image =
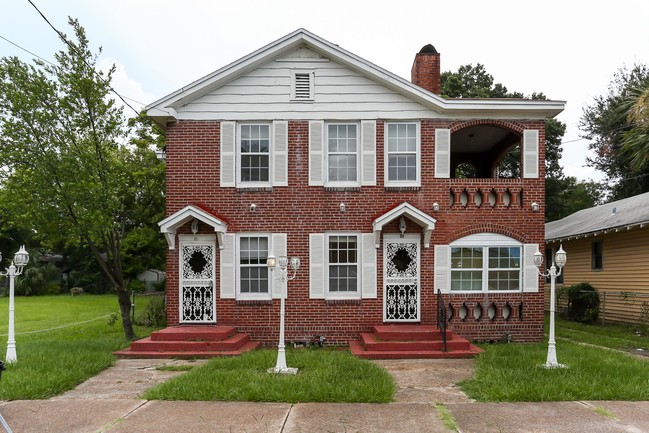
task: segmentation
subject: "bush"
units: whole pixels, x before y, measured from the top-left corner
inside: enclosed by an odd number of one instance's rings
[[[564,313],[565,318],[572,321],[587,323],[592,323],[598,320],[600,299],[597,290],[589,283],[583,282],[560,289],[557,295],[557,301],[564,301],[566,306]]]
[[[135,325],[142,326],[165,327],[167,322],[166,315],[166,306],[164,297],[160,296],[152,296],[146,308],[140,313],[136,315],[134,322]]]
[[[51,262],[41,266],[35,266],[26,268],[22,276],[15,280],[15,294],[20,295],[29,296],[49,294],[56,294],[60,293],[60,270]]]
[[[137,279],[133,279],[128,282],[128,289],[137,293],[144,293],[146,289],[146,287],[145,283]]]

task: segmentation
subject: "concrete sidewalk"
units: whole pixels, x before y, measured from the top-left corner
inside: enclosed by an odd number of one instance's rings
[[[460,432],[558,432],[649,432],[649,402],[572,402],[550,403],[477,403],[467,398],[453,383],[472,375],[473,360],[445,360],[377,361],[394,375],[398,388],[395,404],[343,404],[303,403],[294,405],[281,403],[191,402],[146,401],[137,398],[144,390],[179,373],[155,370],[157,365],[178,363],[183,361],[155,360],[119,360],[116,365],[69,392],[50,400],[30,401],[15,401],[0,403],[0,412],[14,433],[70,433],[121,432],[125,433],[240,432],[290,433],[329,432],[448,432],[452,430],[444,426],[437,404],[441,404],[454,418]]]

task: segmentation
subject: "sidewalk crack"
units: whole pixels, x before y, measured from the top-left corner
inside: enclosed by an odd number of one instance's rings
[[[280,432],[281,433],[283,433],[288,419],[294,406],[294,404],[291,404],[288,411],[287,412],[281,427]]]

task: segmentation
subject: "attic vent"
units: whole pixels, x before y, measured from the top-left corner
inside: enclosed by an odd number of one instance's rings
[[[295,101],[312,101],[314,98],[314,73],[311,71],[292,71],[292,78],[291,99]]]

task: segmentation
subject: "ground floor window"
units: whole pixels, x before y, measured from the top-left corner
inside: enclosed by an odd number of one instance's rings
[[[517,291],[521,289],[521,246],[451,246],[451,291]]]
[[[241,235],[238,242],[239,272],[238,284],[239,286],[239,293],[243,295],[249,295],[252,297],[269,297],[270,293],[268,273],[266,262],[269,252],[269,236],[265,235]]]
[[[358,235],[327,235],[328,277],[328,290],[330,294],[347,294],[358,293],[358,279],[359,272],[358,249]]]

